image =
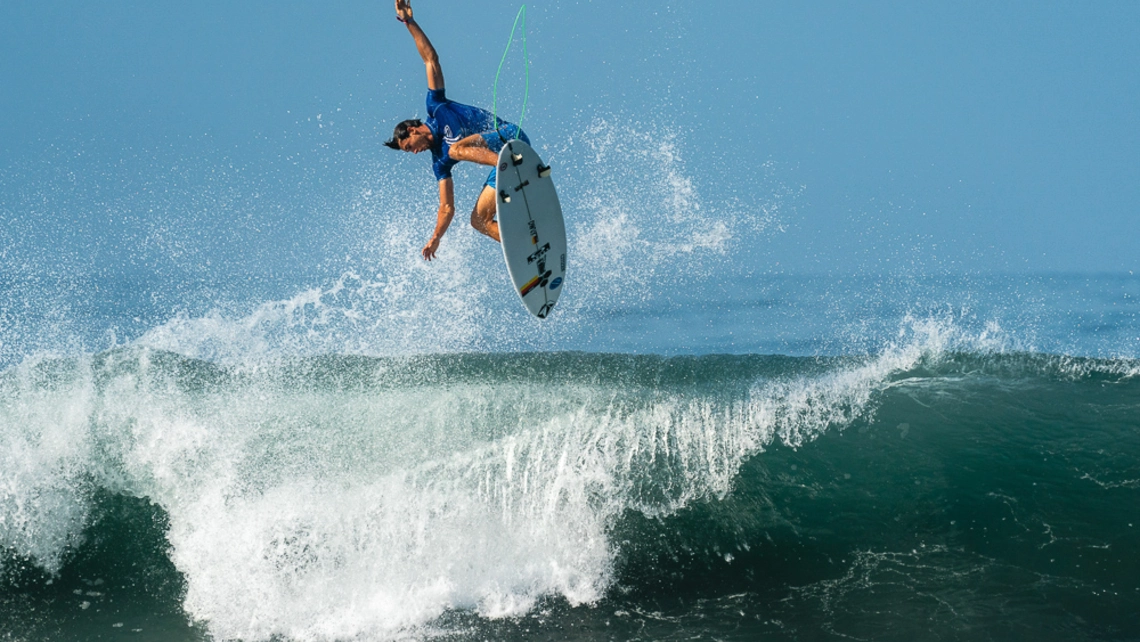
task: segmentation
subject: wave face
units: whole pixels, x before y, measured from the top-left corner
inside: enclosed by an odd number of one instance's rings
[[[318,356],[231,367],[139,346],[86,357],[32,359],[0,376],[0,521],[5,629],[32,638],[89,631],[164,631],[175,639],[561,639],[564,631],[661,639],[692,633],[735,637],[867,637],[888,629],[901,637],[1019,637],[1066,630],[1068,639],[1126,639],[1140,634],[1131,616],[1140,606],[1140,363],[1126,359],[1095,359],[953,350],[931,335],[867,357],[819,358],[743,355],[672,357],[578,353],[465,354],[403,357]]]

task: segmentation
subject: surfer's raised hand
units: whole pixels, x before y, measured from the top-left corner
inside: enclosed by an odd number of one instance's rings
[[[395,0],[395,6],[397,17],[401,22],[407,22],[413,20],[413,11],[409,0]]]
[[[426,67],[428,86],[430,90],[444,89],[444,79],[438,56],[430,41],[419,25],[414,21],[410,0],[396,0],[395,5],[398,19],[405,23],[415,42],[418,52]]]

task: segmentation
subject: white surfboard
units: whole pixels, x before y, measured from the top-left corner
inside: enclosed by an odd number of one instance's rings
[[[498,220],[502,247],[508,271],[513,284],[527,309],[538,318],[546,318],[555,305],[564,286],[566,263],[566,234],[561,208],[548,168],[528,144],[517,139],[508,142],[500,152],[496,183]]]

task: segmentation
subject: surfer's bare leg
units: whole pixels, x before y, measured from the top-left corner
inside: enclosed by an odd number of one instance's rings
[[[467,161],[489,166],[495,166],[498,161],[498,153],[490,149],[482,135],[475,134],[466,137],[453,144],[450,148],[448,153],[451,158],[460,161]]]
[[[496,241],[500,241],[499,226],[494,219],[497,213],[495,188],[485,185],[479,196],[471,215],[471,224],[478,231],[488,236]]]

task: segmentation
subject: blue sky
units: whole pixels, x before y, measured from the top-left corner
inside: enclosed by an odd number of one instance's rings
[[[753,269],[835,273],[887,271],[1140,271],[1140,73],[1140,3],[1130,2],[1064,3],[1051,2],[597,2],[559,0],[528,5],[531,87],[526,126],[532,137],[571,156],[577,135],[598,122],[674,138],[707,213],[767,201],[775,188],[795,195],[779,220],[783,231],[762,237],[748,253]],[[5,261],[101,269],[111,266],[217,276],[202,265],[224,263],[237,273],[317,264],[340,252],[335,212],[346,207],[342,194],[370,181],[432,189],[427,163],[380,147],[396,120],[422,113],[424,74],[409,38],[387,2],[95,3],[14,0],[0,5],[0,201]],[[439,49],[451,97],[489,107],[493,75],[518,4],[503,2],[458,3],[418,0],[416,14]],[[519,107],[521,68],[516,61],[506,70],[501,102],[511,117]],[[425,235],[435,212],[424,210]]]

